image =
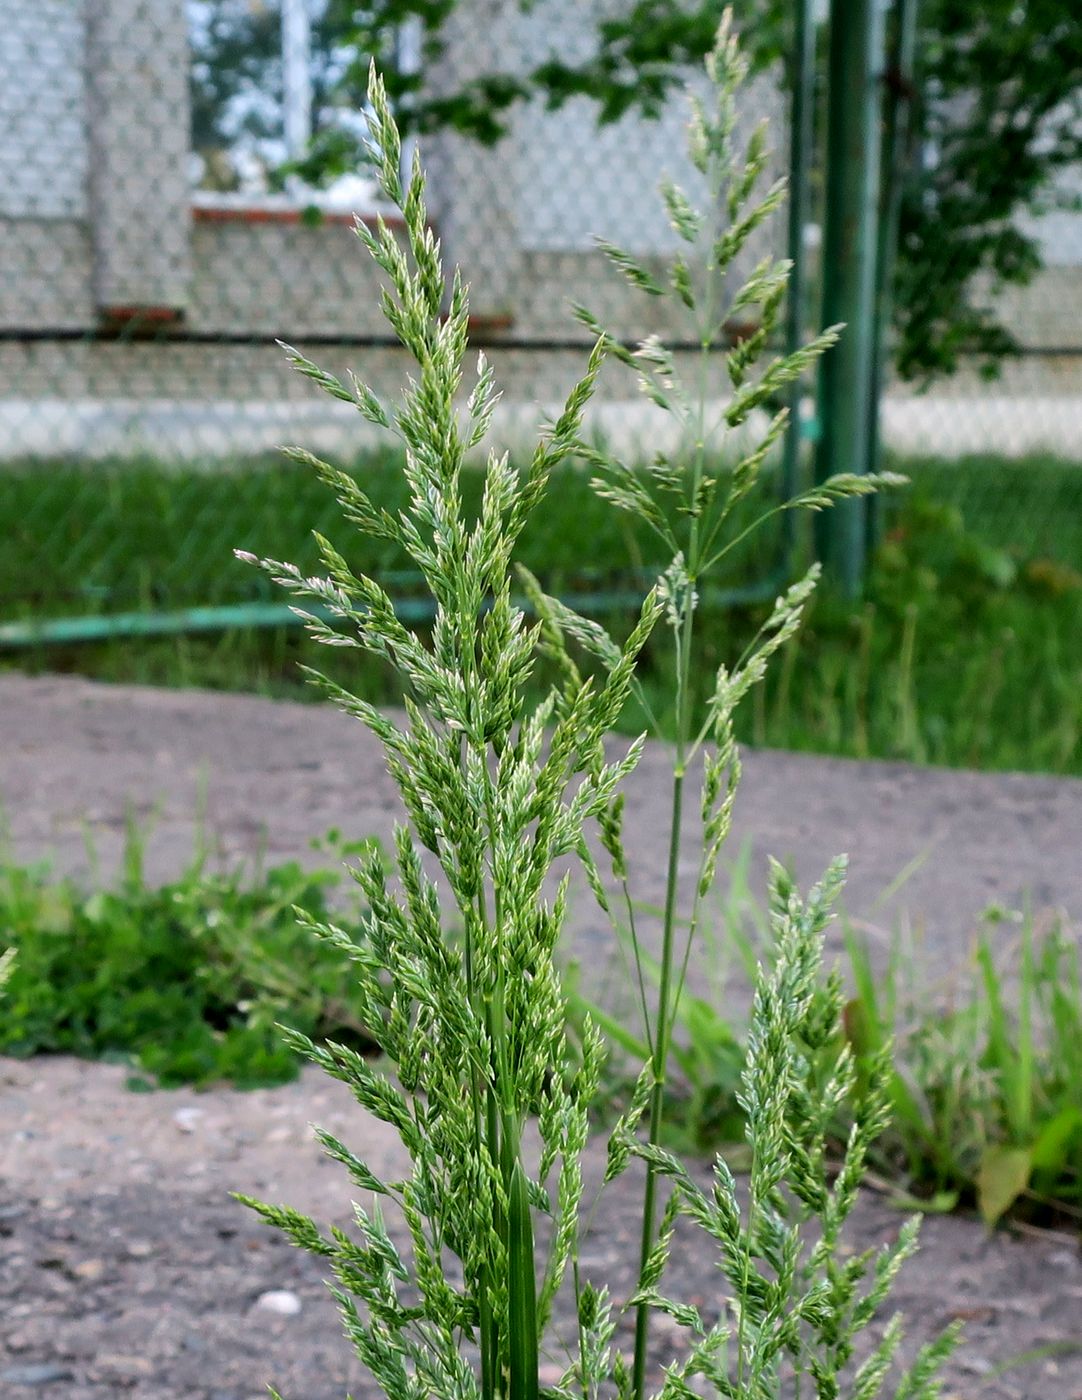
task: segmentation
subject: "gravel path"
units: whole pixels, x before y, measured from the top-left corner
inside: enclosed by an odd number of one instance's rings
[[[52,1059],[25,1063],[0,1060],[0,1396],[92,1400],[129,1394],[139,1400],[253,1400],[272,1381],[288,1400],[372,1395],[343,1340],[316,1265],[260,1227],[225,1194],[232,1188],[287,1201],[329,1220],[346,1221],[350,1207],[345,1173],[320,1158],[307,1123],[322,1122],[379,1164],[394,1162],[395,1145],[334,1086],[310,1075],[275,1091],[129,1094],[120,1068]],[[52,855],[62,870],[86,870],[84,836],[91,833],[105,871],[117,862],[128,806],[147,830],[150,877],[174,876],[191,856],[202,794],[208,831],[227,858],[264,849],[271,860],[304,856],[308,838],[338,824],[348,836],[388,832],[398,808],[376,751],[359,726],[328,710],[232,696],[102,687],[78,680],[0,678],[0,797],[17,857]],[[924,926],[929,961],[958,960],[975,914],[990,901],[1082,910],[1082,782],[952,773],[769,753],[750,753],[734,841],[751,843],[757,868],[768,850],[791,861],[806,880],[840,849],[853,857],[849,910],[880,928],[903,913]],[[1082,1400],[1082,1304],[1082,1255],[1070,1237],[989,1235],[973,1220],[935,1217],[926,1222],[923,1251],[907,1270],[896,1301],[910,1317],[913,1346],[956,1315],[967,1321],[969,1342],[951,1368],[948,1391],[957,1400]],[[643,896],[657,897],[662,873],[654,851],[666,769],[665,751],[652,749],[629,786],[630,842]],[[588,1244],[587,1267],[625,1284],[632,1264],[639,1184],[629,1174],[608,1197]],[[672,1280],[676,1296],[709,1299],[716,1291],[709,1254],[701,1248],[679,1250]],[[860,1208],[852,1242],[858,1249],[893,1235],[900,1216],[870,1195]],[[573,905],[574,937],[582,944],[597,930],[585,899]],[[885,909],[877,898],[908,862],[922,864]],[[258,1300],[283,1289],[301,1306],[296,1316],[274,1312]]]

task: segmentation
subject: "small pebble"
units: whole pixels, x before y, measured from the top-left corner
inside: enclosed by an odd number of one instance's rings
[[[173,1120],[179,1131],[189,1134],[194,1132],[204,1115],[204,1110],[196,1107],[183,1107],[176,1110],[173,1115]]]
[[[134,1381],[140,1377],[153,1374],[153,1362],[145,1357],[126,1354],[105,1353],[95,1357],[92,1374],[100,1379]]]
[[[296,1316],[301,1310],[302,1305],[300,1298],[290,1290],[270,1290],[260,1295],[256,1302],[256,1306],[282,1316]]]
[[[31,1386],[45,1385],[57,1381],[73,1379],[73,1374],[69,1367],[49,1363],[10,1366],[0,1373],[0,1380],[18,1385]]]

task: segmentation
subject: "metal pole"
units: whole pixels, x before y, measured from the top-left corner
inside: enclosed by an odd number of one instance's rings
[[[888,365],[888,346],[893,308],[893,286],[900,214],[911,128],[912,106],[915,95],[915,64],[918,0],[895,0],[889,53],[884,86],[885,105],[882,156],[882,188],[877,256],[877,279],[867,456],[870,471],[879,471],[881,462],[881,399]],[[875,539],[881,515],[879,501],[874,496],[868,500],[870,535]]]
[[[788,256],[792,266],[789,279],[785,329],[786,354],[796,353],[804,340],[807,290],[805,233],[810,212],[810,175],[813,129],[815,68],[815,0],[797,0],[794,45],[791,74],[789,206],[788,215]],[[803,431],[801,408],[805,395],[805,384],[794,380],[789,393],[790,420],[785,437],[782,472],[783,500],[792,499],[799,489],[799,471]],[[787,556],[795,544],[795,512],[785,512],[785,547]]]
[[[879,126],[882,17],[878,0],[831,0],[829,55],[826,208],[823,248],[823,324],[846,323],[840,344],[823,358],[820,376],[820,434],[816,463],[817,481],[835,473],[866,473],[874,318],[878,202]],[[866,545],[866,513],[863,500],[853,499],[821,514],[817,523],[817,546],[820,557],[847,596],[856,596],[862,587]]]
[[[273,627],[300,627],[303,622],[288,603],[251,602],[228,605],[186,608],[174,611],[108,613],[79,617],[42,618],[0,622],[0,653],[38,647],[102,642],[121,637],[141,637]],[[560,595],[563,602],[575,611],[591,616],[638,611],[644,591],[655,581],[653,575],[644,575],[632,588],[585,591]],[[702,604],[712,609],[772,601],[791,581],[787,572],[773,572],[749,585],[727,589],[703,588]],[[422,598],[393,598],[394,611],[400,622],[425,624],[436,616],[436,603]],[[315,605],[309,611],[331,621],[331,614]],[[515,605],[528,609],[528,600],[515,596]]]
[[[310,18],[305,0],[281,0],[281,37],[283,84],[283,128],[287,159],[293,161],[302,158],[307,151],[311,139],[313,91],[312,83]]]

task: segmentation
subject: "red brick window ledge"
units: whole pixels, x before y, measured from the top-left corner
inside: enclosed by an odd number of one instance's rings
[[[263,196],[208,196],[197,192],[192,201],[192,218],[197,223],[224,223],[322,226],[326,225],[353,226],[357,218],[370,227],[376,224],[377,211],[370,209],[354,211],[339,207],[321,208],[314,200],[309,206],[289,197]],[[379,211],[388,227],[404,228],[402,216],[396,211]]]

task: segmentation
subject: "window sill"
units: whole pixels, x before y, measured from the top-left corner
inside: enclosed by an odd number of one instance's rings
[[[218,195],[203,191],[193,193],[192,208],[193,220],[198,223],[230,223],[320,227],[326,225],[352,227],[357,220],[372,227],[381,213],[385,224],[392,228],[404,228],[404,222],[400,214],[369,209],[355,212],[341,208],[324,208],[315,202],[304,204],[289,196],[240,196],[228,194]]]

